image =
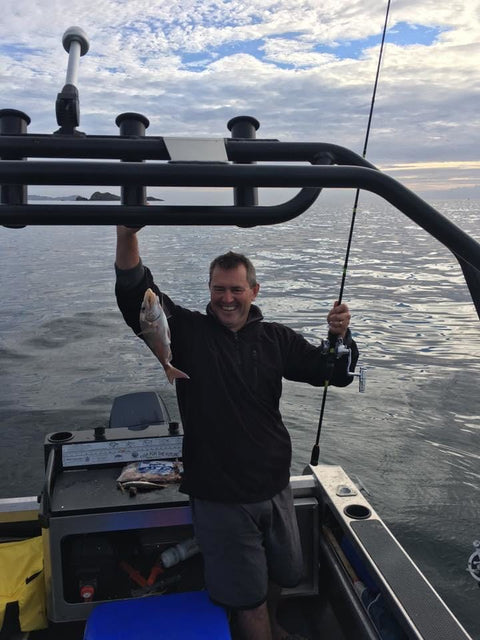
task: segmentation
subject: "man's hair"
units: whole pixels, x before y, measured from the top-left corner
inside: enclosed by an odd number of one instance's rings
[[[209,286],[211,282],[213,271],[216,267],[226,270],[233,269],[240,265],[246,266],[246,275],[249,286],[252,288],[257,285],[256,276],[256,271],[251,261],[244,255],[230,251],[217,257],[211,262],[209,272]]]

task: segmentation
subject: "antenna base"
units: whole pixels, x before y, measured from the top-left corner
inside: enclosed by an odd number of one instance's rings
[[[66,84],[57,96],[55,108],[57,122],[60,126],[59,130],[55,131],[55,134],[70,135],[78,135],[82,136],[86,134],[75,130],[80,120],[80,115],[79,96],[77,88],[71,84]]]

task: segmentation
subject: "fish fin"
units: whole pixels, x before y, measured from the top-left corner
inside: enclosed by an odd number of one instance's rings
[[[168,366],[164,366],[165,372],[170,383],[173,384],[175,379],[190,379],[188,375],[180,370],[174,367],[169,363]]]
[[[136,338],[137,337],[140,337],[144,339],[144,335],[145,336],[155,332],[154,331],[153,332],[151,328],[140,331],[139,333],[135,333]]]
[[[159,298],[159,302],[162,309],[167,319],[168,320],[172,315],[171,313],[167,312],[167,310],[165,306],[163,301],[164,295],[165,294],[161,293],[161,297]]]

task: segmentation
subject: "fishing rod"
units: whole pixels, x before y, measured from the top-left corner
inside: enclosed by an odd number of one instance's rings
[[[328,337],[324,344],[328,358],[327,371],[327,378],[324,383],[324,387],[317,431],[315,443],[312,449],[310,464],[317,465],[319,461],[320,450],[319,443],[330,379],[336,358],[346,354],[349,350],[344,346],[342,338],[334,335],[329,332]],[[387,0],[387,5],[377,66],[368,119],[363,149],[361,158],[365,159],[367,151],[380,72],[383,57],[384,47],[389,16],[391,0]],[[342,271],[342,276],[338,300],[338,306],[342,301],[353,237],[360,192],[357,188],[355,196],[347,244],[346,254]],[[362,371],[360,371],[360,390],[363,391],[364,380]]]

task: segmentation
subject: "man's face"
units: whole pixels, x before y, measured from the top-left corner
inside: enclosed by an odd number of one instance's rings
[[[210,284],[211,304],[211,308],[220,322],[232,331],[237,331],[243,327],[247,320],[251,304],[255,299],[259,290],[258,284],[252,288],[247,281],[247,274],[246,267],[242,264],[234,268],[226,270],[216,266],[213,271]]]

